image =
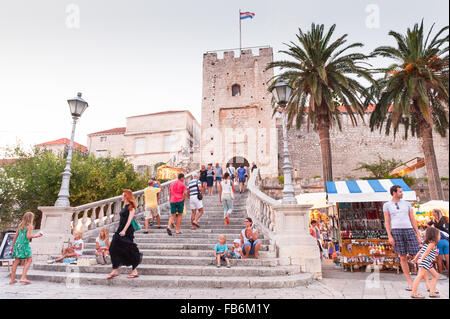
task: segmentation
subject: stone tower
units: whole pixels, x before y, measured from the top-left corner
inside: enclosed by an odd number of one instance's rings
[[[278,167],[277,140],[276,120],[272,116],[271,94],[267,90],[269,81],[273,76],[273,70],[265,70],[266,65],[273,61],[273,48],[259,48],[259,55],[253,55],[251,50],[243,50],[240,57],[234,58],[234,51],[225,51],[222,59],[217,58],[217,53],[205,53],[203,59],[202,127],[201,150],[201,164],[218,163],[225,167],[227,163],[232,162],[236,165],[248,165],[255,161],[264,176],[276,176]]]

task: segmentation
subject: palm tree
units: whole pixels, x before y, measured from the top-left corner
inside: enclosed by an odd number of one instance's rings
[[[401,123],[404,127],[405,131],[404,139],[408,138],[408,132],[421,139],[421,146],[423,150],[430,194],[432,199],[444,199],[438,170],[433,142],[433,128],[443,137],[449,127],[448,112],[448,101],[449,97],[448,86],[449,76],[448,35],[441,35],[448,30],[448,26],[441,29],[429,42],[434,24],[424,37],[423,22],[419,25],[415,24],[412,30],[408,28],[406,36],[390,30],[389,34],[396,40],[396,47],[382,46],[374,50],[374,55],[391,58],[396,62],[386,68],[378,69],[386,76],[378,80],[377,88],[373,91],[379,91],[378,101],[370,120],[371,129],[377,128],[382,129],[384,122],[387,136],[393,127],[395,137]]]
[[[363,43],[346,44],[347,33],[332,42],[330,41],[336,26],[334,25],[324,34],[324,25],[312,24],[311,31],[304,33],[299,27],[299,32],[296,36],[299,43],[290,42],[287,46],[288,50],[279,51],[291,57],[293,61],[283,60],[270,63],[266,69],[279,68],[282,73],[274,77],[269,89],[270,92],[276,83],[281,80],[287,81],[293,90],[291,97],[287,104],[287,109],[289,129],[293,126],[294,120],[297,129],[301,129],[302,121],[306,119],[308,133],[311,125],[319,134],[322,158],[324,182],[333,180],[330,135],[330,128],[336,123],[341,131],[340,107],[344,108],[351,120],[353,125],[357,125],[356,118],[358,114],[364,122],[365,109],[370,100],[370,92],[357,81],[354,77],[363,77],[371,83],[374,83],[366,61],[369,57],[361,53],[349,53],[348,50],[362,47]]]

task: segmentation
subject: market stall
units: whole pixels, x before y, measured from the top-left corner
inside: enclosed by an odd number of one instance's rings
[[[402,187],[404,200],[411,201],[416,201],[416,193],[401,179],[382,179],[378,180],[363,180],[349,181],[327,182],[326,184],[328,199],[328,203],[335,203],[337,209],[340,251],[340,260],[343,267],[352,271],[356,267],[371,265],[379,265],[399,271],[400,265],[400,261],[397,254],[395,254],[392,247],[389,243],[387,234],[384,225],[383,204],[392,198],[389,191],[393,185],[398,185]]]

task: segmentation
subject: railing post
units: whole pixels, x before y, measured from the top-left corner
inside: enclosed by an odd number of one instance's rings
[[[119,214],[121,210],[121,200],[118,200],[114,202],[114,212],[113,221],[116,222],[120,220],[120,214]]]
[[[111,210],[112,212],[111,208],[113,204],[113,202],[112,202],[108,204],[108,206],[106,214],[107,218],[106,219],[106,223],[107,225],[111,223],[112,221],[111,214]]]
[[[100,210],[98,216],[98,222],[97,227],[103,227],[104,225],[104,209],[105,205],[101,205],[100,208]]]
[[[82,225],[82,232],[86,232],[84,231],[88,230],[87,222],[88,218],[88,213],[89,209],[85,209],[83,212]]]
[[[91,216],[91,222],[89,226],[89,230],[92,230],[96,228],[95,221],[97,213],[96,211],[98,207],[97,205],[97,207],[93,207],[92,209]]]

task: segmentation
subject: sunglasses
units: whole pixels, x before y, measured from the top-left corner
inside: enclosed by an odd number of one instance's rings
[[[399,207],[398,203],[395,203],[397,210],[399,210]]]

